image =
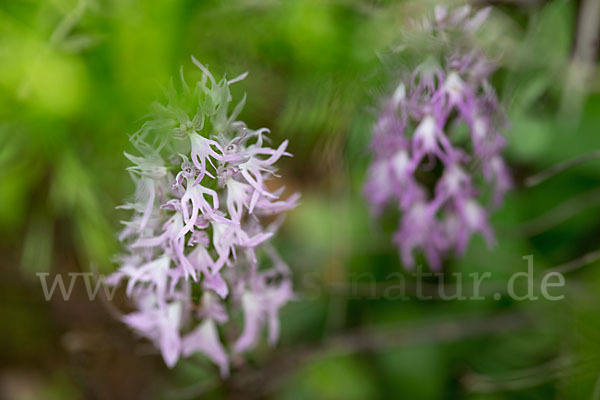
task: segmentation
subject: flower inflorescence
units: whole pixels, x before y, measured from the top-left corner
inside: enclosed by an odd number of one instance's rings
[[[204,65],[191,58],[202,73],[202,80],[190,88],[182,77],[180,91],[172,83],[168,90],[166,104],[155,103],[150,118],[130,140],[140,155],[125,155],[134,165],[128,169],[136,184],[134,200],[121,207],[134,211],[119,237],[127,252],[119,257],[120,269],[111,276],[112,285],[126,280],[126,293],[134,300],[137,310],[123,317],[124,322],[159,348],[167,365],[173,367],[180,358],[201,352],[218,365],[223,376],[228,375],[230,353],[242,353],[254,347],[259,341],[263,328],[267,325],[269,342],[274,343],[279,336],[278,310],[293,297],[289,270],[268,242],[281,220],[270,218],[271,224],[266,224],[267,217],[296,207],[298,193],[281,200],[283,189],[269,190],[265,182],[277,173],[274,164],[286,153],[287,140],[276,148],[268,147],[268,129],[251,130],[237,118],[244,105],[245,97],[230,111],[231,96],[230,85],[244,78],[245,74],[234,79],[217,81]],[[243,315],[244,329],[229,326],[238,309]],[[260,261],[259,249],[267,260],[267,267]]]
[[[487,16],[489,9],[484,9],[473,15],[467,5],[450,12],[442,6],[436,8],[434,18],[423,22],[421,28],[447,46],[439,60],[431,57],[417,66],[396,88],[393,94],[383,100],[381,112],[374,127],[372,142],[373,161],[369,169],[365,189],[365,196],[376,214],[381,214],[390,203],[398,206],[401,216],[395,239],[404,265],[409,268],[414,266],[414,250],[421,249],[432,269],[440,269],[445,257],[454,249],[459,255],[464,252],[473,234],[477,232],[482,234],[490,246],[494,244],[494,235],[488,221],[488,212],[482,205],[485,187],[492,187],[492,207],[500,205],[506,192],[511,186],[511,180],[501,153],[506,143],[500,131],[506,124],[504,114],[488,78],[496,66],[479,49],[454,46],[452,32],[468,36],[478,29]],[[461,129],[468,132],[467,139],[461,138]]]

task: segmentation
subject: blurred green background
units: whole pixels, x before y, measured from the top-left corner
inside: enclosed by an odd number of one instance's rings
[[[463,259],[449,261],[446,272],[492,271],[495,282],[484,290],[502,288],[510,275],[527,267],[522,257],[533,253],[536,274],[587,255],[567,276],[564,301],[461,301],[384,299],[380,292],[352,291],[349,282],[369,283],[366,271],[382,282],[403,271],[389,235],[397,220],[378,222],[371,218],[360,192],[369,158],[368,145],[378,99],[392,90],[401,60],[390,56],[390,50],[413,39],[411,22],[432,10],[433,1],[351,0],[1,0],[0,9],[0,399],[180,399],[209,398],[338,399],[600,399],[600,265],[598,252],[600,228],[600,159],[575,166],[534,187],[525,187],[524,179],[557,163],[600,149],[600,80],[597,73],[598,39],[589,48],[581,45],[585,35],[598,38],[598,28],[582,9],[595,1],[478,1],[476,6],[497,5],[479,40],[503,65],[493,80],[510,119],[508,157],[517,186],[493,220],[499,243],[496,251],[488,251],[480,237],[475,238]],[[192,54],[217,75],[235,76],[247,70],[250,77],[235,87],[235,95],[249,94],[242,118],[251,127],[270,127],[275,144],[289,137],[293,158],[281,162],[284,184],[303,193],[300,207],[290,213],[275,244],[294,271],[299,300],[282,310],[282,338],[274,350],[263,345],[238,366],[231,380],[222,383],[214,367],[201,358],[186,360],[170,371],[148,343],[136,339],[110,315],[108,305],[87,299],[82,282],[77,283],[71,301],[45,301],[36,272],[114,271],[113,255],[120,249],[115,235],[125,214],[116,208],[133,190],[122,151],[130,151],[127,134],[137,131],[150,107],[183,65],[184,73],[193,75]],[[583,73],[580,50],[589,55],[586,85],[574,84]],[[449,273],[441,280],[430,278],[430,286],[457,284]]]

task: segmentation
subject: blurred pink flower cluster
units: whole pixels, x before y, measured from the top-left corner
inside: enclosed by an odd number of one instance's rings
[[[491,208],[500,205],[506,192],[511,186],[511,180],[501,153],[506,143],[500,131],[506,124],[504,114],[488,78],[496,67],[480,49],[456,44],[454,37],[473,35],[486,19],[489,9],[485,9],[473,14],[468,5],[449,12],[446,8],[438,6],[433,19],[422,22],[421,28],[445,49],[440,57],[429,57],[415,68],[396,88],[393,94],[383,100],[381,112],[374,127],[372,142],[373,161],[369,169],[364,189],[367,200],[379,216],[389,204],[401,210],[399,226],[394,239],[400,251],[403,263],[408,269],[414,266],[414,252],[417,248],[423,252],[431,268],[440,269],[444,258],[453,250],[462,255],[474,233],[482,234],[490,246],[494,244],[494,236],[488,221],[488,212],[482,204],[484,191],[491,186]],[[434,178],[420,179],[424,173]],[[468,133],[461,139],[461,130]]]

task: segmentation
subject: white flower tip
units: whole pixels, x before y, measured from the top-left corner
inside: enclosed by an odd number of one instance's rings
[[[436,123],[435,118],[431,115],[426,115],[416,129],[415,134],[415,138],[418,138],[422,140],[427,149],[433,148],[431,147],[435,145],[436,127]]]
[[[471,229],[476,229],[481,226],[484,221],[484,214],[483,210],[479,204],[475,200],[469,199],[466,203],[464,208],[466,221]]]
[[[447,7],[443,5],[437,5],[435,8],[434,13],[435,19],[437,23],[439,23],[447,17],[448,13]]]
[[[394,92],[392,99],[393,101],[394,107],[397,107],[406,97],[406,89],[404,84],[400,83]]]
[[[473,122],[473,136],[479,139],[483,138],[486,134],[487,129],[486,126],[485,122],[482,118],[478,117],[476,117]]]
[[[483,24],[487,19],[493,7],[489,6],[484,8],[479,11],[471,18],[467,21],[465,25],[465,29],[469,32],[474,32],[478,30]]]
[[[208,69],[208,68],[201,63],[193,56],[191,56],[191,59],[194,64],[195,65],[209,78],[214,85],[216,85],[216,81],[213,76]]]
[[[248,76],[248,72],[244,72],[244,73],[228,81],[228,85],[241,81],[247,77]],[[244,99],[241,101],[245,101],[245,97],[246,95],[244,93]]]

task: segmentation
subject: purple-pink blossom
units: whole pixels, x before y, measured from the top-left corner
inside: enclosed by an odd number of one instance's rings
[[[464,252],[473,234],[480,233],[491,247],[496,242],[488,220],[490,209],[501,204],[505,194],[511,187],[511,179],[501,152],[507,143],[499,131],[506,125],[503,112],[488,78],[496,68],[480,49],[464,46],[460,39],[472,34],[480,27],[489,13],[489,8],[473,14],[468,6],[451,11],[438,5],[433,19],[424,21],[422,27],[426,34],[432,35],[446,44],[441,55],[428,57],[398,84],[392,95],[383,100],[381,112],[374,126],[372,144],[373,161],[368,171],[364,191],[367,199],[376,215],[381,215],[388,206],[397,207],[401,214],[399,225],[394,241],[400,251],[403,264],[408,268],[413,268],[415,251],[421,250],[432,269],[439,269],[447,256],[453,251],[460,255]],[[491,187],[490,207],[483,207],[485,187]],[[420,180],[418,175],[423,172],[434,174],[434,182]],[[459,128],[468,131],[468,141],[458,139]]]

